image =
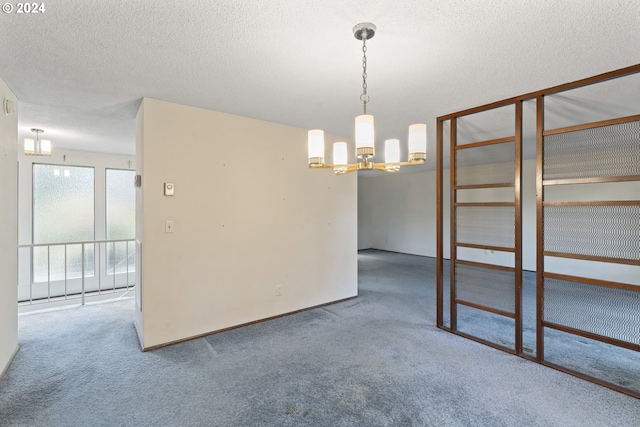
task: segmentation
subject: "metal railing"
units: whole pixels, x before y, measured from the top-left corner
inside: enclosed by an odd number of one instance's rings
[[[85,305],[86,297],[132,290],[136,283],[136,248],[134,239],[123,239],[121,240],[104,240],[43,244],[26,244],[18,246],[18,303],[24,305],[74,299],[79,299]]]

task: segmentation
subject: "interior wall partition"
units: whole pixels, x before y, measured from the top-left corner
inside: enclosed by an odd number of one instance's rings
[[[459,139],[458,125],[465,119],[471,121],[471,117],[453,117],[450,122],[450,157],[452,166],[450,170],[450,240],[450,266],[449,315],[451,328],[462,335],[470,336],[487,344],[512,352],[519,353],[522,347],[521,308],[521,244],[520,237],[521,217],[520,200],[522,102],[502,107],[514,109],[514,114],[502,114],[510,118],[505,127],[510,130],[506,136],[485,140],[466,142]]]
[[[640,76],[640,64],[609,73],[441,117],[437,120],[437,240],[437,327],[640,398],[640,279],[640,198],[640,107],[637,114],[547,129],[545,123],[546,103],[554,97],[572,90],[634,75]],[[524,101],[535,106],[536,264],[535,279],[535,291],[523,296],[522,243],[522,135]],[[460,121],[477,114],[503,108],[514,109],[513,132],[500,138],[462,143],[458,140]],[[445,285],[444,223],[445,193],[445,133],[449,132],[449,241],[450,245],[448,281]],[[523,347],[523,314],[528,304],[534,311],[535,343]],[[508,256],[486,257],[487,252],[497,252]]]

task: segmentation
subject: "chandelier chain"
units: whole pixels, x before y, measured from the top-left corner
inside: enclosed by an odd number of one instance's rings
[[[362,75],[363,81],[362,89],[363,87],[363,92],[360,98],[363,104],[363,108],[365,116],[367,113],[367,103],[369,102],[370,98],[367,92],[367,84],[366,80],[367,76],[367,60],[366,55],[367,49],[366,45],[367,33],[366,35],[367,30],[364,28],[362,38],[363,44],[362,51],[363,53],[362,64],[363,71]]]

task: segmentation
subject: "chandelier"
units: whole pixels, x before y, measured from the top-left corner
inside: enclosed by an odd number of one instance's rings
[[[30,130],[36,134],[36,140],[25,138],[24,143],[24,155],[47,156],[51,156],[51,142],[48,140],[39,140],[39,134],[45,132],[40,129],[33,128]]]
[[[426,124],[414,124],[409,126],[408,147],[408,161],[400,162],[400,143],[398,139],[389,139],[385,141],[385,163],[375,163],[370,160],[375,156],[374,133],[374,116],[367,114],[367,105],[370,100],[367,90],[367,74],[366,41],[375,36],[376,26],[371,23],[361,23],[352,28],[355,38],[362,41],[362,67],[363,91],[360,97],[363,107],[363,114],[355,117],[355,139],[357,163],[353,164],[348,163],[347,142],[337,142],[333,144],[333,164],[325,164],[324,159],[324,131],[316,129],[308,131],[308,156],[310,168],[332,168],[336,174],[342,174],[358,170],[379,170],[389,172],[397,172],[401,166],[406,166],[424,164],[426,160]]]

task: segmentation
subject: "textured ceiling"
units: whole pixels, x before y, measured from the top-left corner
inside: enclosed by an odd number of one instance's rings
[[[407,125],[425,121],[429,127],[429,150],[433,150],[435,139],[434,124],[437,116],[640,63],[640,2],[636,0],[436,0],[352,1],[338,0],[126,1],[51,0],[45,3],[45,14],[1,14],[0,19],[0,75],[19,99],[19,138],[24,138],[32,127],[41,127],[58,148],[134,154],[134,119],[141,97],[148,97],[306,128],[318,128],[347,137],[353,134],[353,117],[361,113],[361,45],[350,32],[355,24],[365,21],[376,23],[379,32],[368,44],[370,111],[376,117],[377,142],[396,136],[406,141]]]

